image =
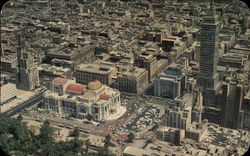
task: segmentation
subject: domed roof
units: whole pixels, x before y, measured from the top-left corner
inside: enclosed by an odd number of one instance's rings
[[[95,95],[94,94],[90,92],[86,92],[85,94],[84,92],[83,98],[87,100],[91,100],[95,99]]]
[[[93,90],[97,90],[101,88],[102,87],[102,83],[98,81],[92,81],[94,82],[89,82],[87,86],[89,88],[87,89]]]

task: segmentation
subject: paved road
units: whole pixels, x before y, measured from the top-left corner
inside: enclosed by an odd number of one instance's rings
[[[21,110],[22,110],[33,105],[38,103],[43,100],[43,94],[45,91],[46,90],[42,90],[41,92],[35,95],[26,101],[21,104],[17,105],[19,106],[14,107],[11,109],[5,112],[0,114],[0,118],[7,118],[12,116],[16,114],[17,113],[21,112]]]

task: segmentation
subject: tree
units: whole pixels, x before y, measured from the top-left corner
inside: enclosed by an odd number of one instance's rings
[[[89,149],[89,147],[91,144],[88,138],[86,141],[85,139],[85,153],[88,153]]]
[[[104,148],[107,150],[111,142],[111,135],[109,134],[105,137],[104,144]]]
[[[74,137],[78,137],[80,133],[79,128],[75,127],[72,133],[73,138]]]
[[[55,130],[54,128],[50,126],[49,122],[45,121],[43,125],[41,126],[40,131],[40,136],[39,134],[41,141],[41,143],[44,144],[48,142],[53,142],[54,140],[54,134]]]
[[[20,113],[17,117],[17,120],[22,121],[23,119],[23,117]]]
[[[135,136],[133,132],[132,132],[130,133],[129,133],[127,141],[130,142],[132,142]]]
[[[112,154],[106,149],[102,149],[98,154],[94,153],[89,153],[89,148],[90,144],[89,140],[85,141],[76,139],[69,141],[60,141],[58,142],[54,141],[54,132],[55,132],[54,128],[50,126],[49,122],[44,122],[40,129],[40,135],[35,135],[30,128],[28,130],[27,124],[20,121],[20,120],[8,118],[0,119],[0,147],[9,155],[43,155],[58,156],[56,155],[65,156],[76,156],[80,154],[83,155],[104,155],[111,156]],[[108,146],[110,144],[111,136],[107,135],[105,139]]]
[[[92,115],[91,114],[87,114],[86,117],[87,120],[89,121],[93,119]]]

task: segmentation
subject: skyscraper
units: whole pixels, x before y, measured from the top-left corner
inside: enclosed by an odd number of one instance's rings
[[[16,85],[18,89],[25,90],[33,90],[39,86],[39,78],[38,71],[36,65],[35,63],[34,65],[34,59],[31,53],[27,51],[27,49],[24,50],[25,46],[25,40],[23,34],[18,34],[18,39],[17,56],[18,62],[16,70]]]
[[[216,106],[216,94],[218,86],[218,75],[217,71],[218,49],[218,45],[219,41],[218,40],[219,26],[218,15],[215,15],[212,2],[211,3],[211,9],[203,19],[203,22],[201,26],[201,44],[200,65],[200,69],[197,80],[198,87],[203,89],[202,90],[204,99],[204,106]]]
[[[231,79],[233,80],[229,80],[229,82],[224,83],[222,87],[222,116],[223,120],[222,124],[224,124],[224,127],[235,129],[243,128],[241,126],[242,121],[240,121],[240,115],[243,98],[243,85],[238,83],[239,82],[235,79]]]

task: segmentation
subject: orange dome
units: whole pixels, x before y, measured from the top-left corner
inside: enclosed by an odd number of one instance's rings
[[[83,98],[87,100],[91,100],[95,99],[95,95],[94,94],[90,92],[86,92],[85,94],[84,92]]]
[[[98,81],[92,81],[94,82],[89,82],[87,86],[89,88],[87,89],[93,90],[97,90],[101,88],[102,87],[102,83]]]

